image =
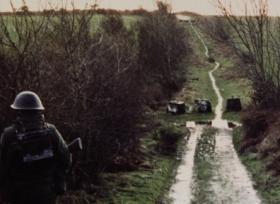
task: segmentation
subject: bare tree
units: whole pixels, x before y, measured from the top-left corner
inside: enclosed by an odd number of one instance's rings
[[[280,86],[279,51],[279,40],[278,36],[279,24],[279,19],[270,17],[268,15],[268,5],[267,0],[251,1],[249,5],[243,3],[246,7],[244,16],[235,16],[231,9],[226,7],[221,0],[218,0],[218,5],[226,18],[234,33],[231,37],[236,48],[246,61],[249,62],[247,70],[248,70],[248,75],[252,81],[254,92],[252,98],[255,105],[261,108],[280,108],[279,102]]]

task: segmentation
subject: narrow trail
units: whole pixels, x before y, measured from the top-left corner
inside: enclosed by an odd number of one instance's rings
[[[208,59],[210,57],[209,52],[209,50],[205,42],[198,31],[195,29],[191,21],[189,21],[190,23],[190,25],[192,29],[195,33],[198,38],[201,42],[204,47],[205,51],[205,55]]]
[[[212,122],[212,126],[218,129],[216,136],[216,142],[214,162],[214,175],[211,182],[211,192],[215,194],[208,196],[212,199],[208,203],[223,204],[260,204],[261,201],[253,187],[253,185],[249,175],[245,168],[239,159],[232,142],[232,132],[228,127],[228,121],[222,119],[223,109],[223,98],[217,85],[216,80],[213,74],[220,66],[220,62],[216,62],[214,68],[209,72],[209,76],[212,83],[212,86],[218,98],[218,103],[215,109],[215,118]],[[201,134],[203,129],[201,126],[196,127],[194,126],[191,130],[192,133],[190,137],[182,163],[178,169],[175,183],[172,187],[169,196],[174,204],[189,204],[192,200],[192,187],[194,184],[192,179],[193,175],[194,157],[197,141]],[[199,33],[190,22],[190,24],[194,32],[205,48],[205,56],[209,59],[209,51],[205,42]]]

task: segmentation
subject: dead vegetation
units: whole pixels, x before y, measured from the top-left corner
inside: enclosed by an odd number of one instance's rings
[[[279,132],[280,124],[279,115],[280,115],[279,111],[272,111],[274,110],[266,111],[262,111],[254,109],[250,109],[243,117],[244,131],[244,137],[242,138],[240,151],[243,155],[243,153],[257,153],[259,159],[263,160],[267,170],[274,176],[280,176],[280,167],[279,163],[280,159],[280,154],[279,147],[280,141]]]

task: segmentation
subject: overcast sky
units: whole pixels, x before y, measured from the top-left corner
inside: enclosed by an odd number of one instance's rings
[[[215,14],[220,14],[219,9],[216,8],[213,3],[216,0],[164,0],[172,4],[172,11],[182,11],[186,10],[208,15]],[[100,8],[112,8],[121,10],[128,9],[136,9],[140,7],[148,10],[152,10],[156,8],[155,0],[97,0],[97,4],[98,4]],[[60,7],[62,1],[63,3],[74,1],[76,8],[82,9],[86,7],[86,5],[90,5],[94,4],[94,0],[25,0],[30,10],[41,10],[48,7],[50,4],[54,7]],[[237,13],[241,14],[245,4],[240,2],[249,2],[253,0],[223,0],[227,5],[231,5],[233,9]],[[280,15],[280,0],[268,0],[269,4],[269,11],[270,15]],[[0,0],[0,11],[11,11],[10,0]],[[22,0],[12,0],[15,7],[20,7]]]

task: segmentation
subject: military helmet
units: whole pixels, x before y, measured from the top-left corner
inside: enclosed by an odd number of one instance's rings
[[[42,103],[38,95],[35,93],[31,91],[21,91],[16,97],[13,104],[10,107],[15,110],[43,110],[45,109],[42,104]]]

